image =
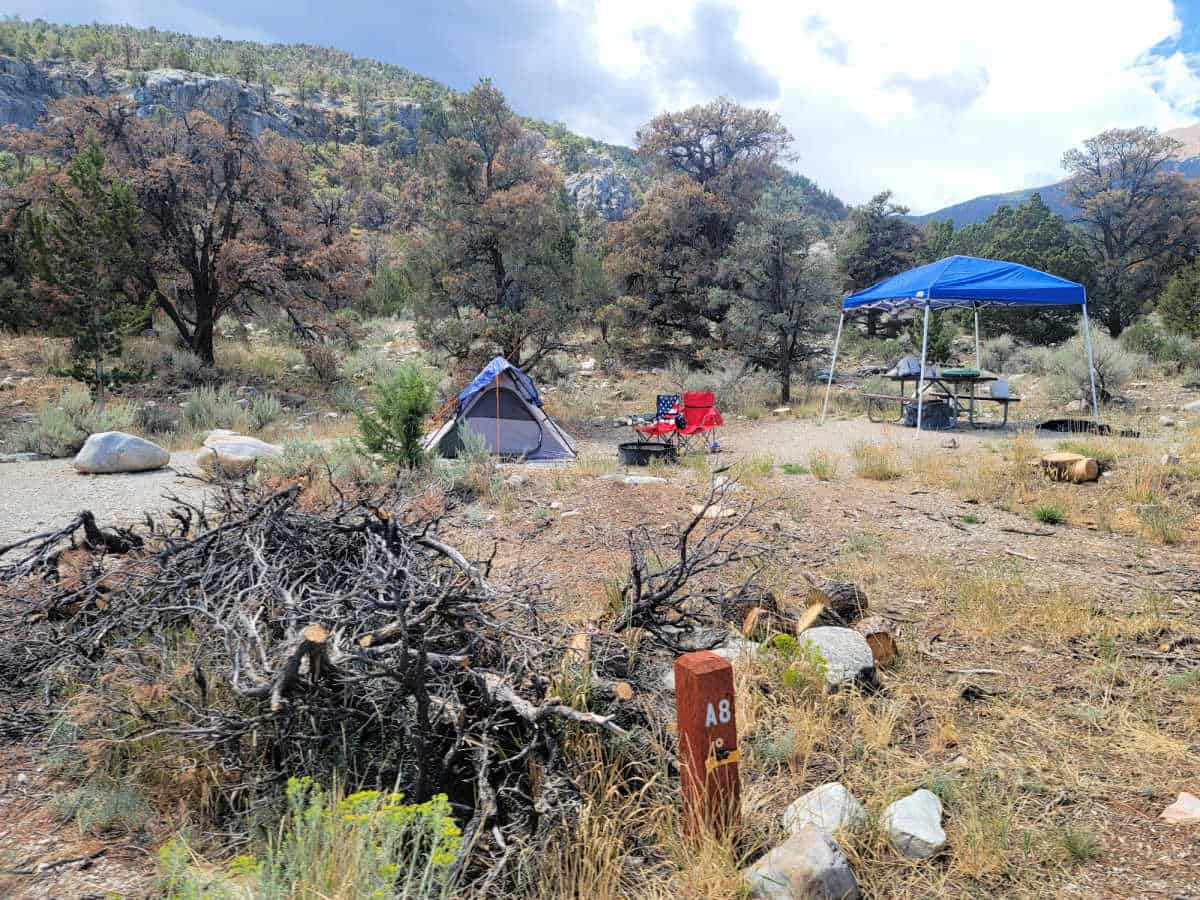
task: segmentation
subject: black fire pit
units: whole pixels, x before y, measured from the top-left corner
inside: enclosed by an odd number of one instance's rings
[[[655,459],[667,461],[673,460],[675,456],[674,448],[667,444],[652,442],[638,442],[621,443],[618,447],[619,458],[622,465],[633,466],[645,466]]]

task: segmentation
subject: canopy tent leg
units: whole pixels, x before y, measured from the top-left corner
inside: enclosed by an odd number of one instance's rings
[[[844,310],[840,315],[827,382],[827,387],[824,400],[821,418],[821,425],[825,420],[830,396],[832,380],[836,364],[845,315]]]
[[[974,309],[975,354],[976,368],[982,372],[979,320],[979,309],[977,305]]]
[[[1082,313],[1082,320],[1085,342],[1094,415],[1096,424],[1100,425],[1100,419],[1095,380],[1095,372],[1088,314],[1086,301],[1081,305]]]
[[[927,352],[927,344],[930,310],[930,305],[928,300],[924,307],[924,315],[921,358],[918,384],[917,436],[922,431],[923,394],[925,379]]]

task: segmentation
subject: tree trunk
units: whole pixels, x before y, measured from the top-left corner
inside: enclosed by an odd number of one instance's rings
[[[789,403],[791,399],[791,364],[790,359],[785,359],[781,366],[780,374],[781,386],[781,402],[785,405]]]
[[[196,320],[190,341],[192,350],[198,355],[205,366],[213,366],[215,362],[214,350],[215,310],[215,303],[212,297],[197,291],[195,296]]]

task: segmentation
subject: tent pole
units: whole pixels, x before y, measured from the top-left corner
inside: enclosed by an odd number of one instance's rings
[[[982,371],[979,324],[979,309],[977,304],[974,309],[975,352],[976,364],[976,368]]]
[[[930,310],[930,302],[926,301],[924,312],[922,347],[918,387],[918,393],[917,430],[916,434],[919,436],[922,427],[923,397],[925,378],[927,351],[927,344]]]
[[[1100,424],[1100,419],[1095,381],[1095,372],[1092,345],[1086,300],[1081,305],[1086,350],[1094,415],[1097,426]]]
[[[832,380],[834,373],[845,315],[844,310],[840,315],[827,382],[827,387],[825,395],[821,417],[821,425],[825,421],[830,395]]]

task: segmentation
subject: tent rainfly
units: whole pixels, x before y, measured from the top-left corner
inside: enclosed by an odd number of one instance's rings
[[[493,455],[539,461],[573,459],[576,455],[576,449],[571,439],[560,426],[543,411],[541,398],[531,377],[502,357],[498,356],[491,360],[458,395],[454,415],[425,441],[425,448],[455,459],[462,446],[461,428],[468,427],[482,436]]]
[[[917,428],[920,432],[926,366],[929,317],[931,311],[952,308],[965,308],[974,310],[976,365],[980,368],[979,308],[991,306],[1025,306],[1080,305],[1094,412],[1098,424],[1099,413],[1085,288],[1080,284],[1015,263],[957,255],[893,276],[844,298],[835,341],[822,413],[822,423],[826,415],[843,325],[847,314],[868,310],[894,312],[910,309],[923,309],[924,316],[918,393]]]

